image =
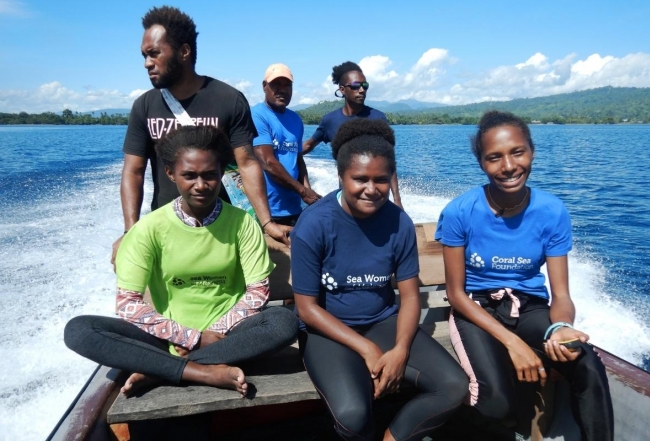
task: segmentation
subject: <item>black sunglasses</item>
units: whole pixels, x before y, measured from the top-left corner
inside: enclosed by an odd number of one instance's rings
[[[352,83],[345,85],[344,86],[344,87],[348,87],[353,90],[358,90],[362,87],[366,90],[368,90],[369,86],[369,83],[367,82],[352,82]]]

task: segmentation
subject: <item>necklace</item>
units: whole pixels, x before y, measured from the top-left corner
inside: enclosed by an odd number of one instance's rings
[[[492,198],[489,185],[488,184],[487,189],[488,197],[490,201],[497,209],[496,214],[495,212],[495,217],[501,217],[507,211],[511,211],[515,210],[524,204],[527,198],[530,189],[526,186],[526,193],[522,199],[519,203],[512,207],[503,208],[498,205]]]

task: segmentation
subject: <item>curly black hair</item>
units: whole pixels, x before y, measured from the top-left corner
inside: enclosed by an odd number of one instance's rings
[[[185,151],[190,150],[200,150],[212,152],[220,166],[222,173],[227,165],[234,161],[234,154],[228,137],[222,130],[212,126],[183,126],[162,138],[156,145],[155,149],[157,153],[164,165],[172,170],[180,154]]]
[[[165,28],[167,41],[174,50],[178,50],[183,44],[188,44],[191,50],[191,60],[194,66],[197,58],[197,39],[198,33],[193,19],[181,11],[177,8],[168,6],[154,7],[148,11],[142,19],[143,28],[146,30],[155,25],[160,25]]]
[[[535,148],[528,125],[524,121],[523,119],[509,112],[504,112],[496,110],[492,110],[485,113],[478,122],[478,129],[475,135],[471,137],[471,144],[472,152],[480,163],[484,148],[482,138],[489,130],[506,125],[515,127],[520,129],[526,138],[533,153]]]
[[[356,71],[363,72],[359,65],[355,63],[350,61],[346,61],[340,65],[332,67],[332,80],[333,84],[338,85],[341,83],[341,80],[345,74],[352,71]]]
[[[342,124],[339,129],[332,143],[332,154],[337,163],[338,174],[342,176],[349,167],[353,157],[358,155],[385,158],[388,164],[391,174],[396,171],[395,146],[395,135],[393,129],[384,120],[373,120],[365,118],[356,118]]]

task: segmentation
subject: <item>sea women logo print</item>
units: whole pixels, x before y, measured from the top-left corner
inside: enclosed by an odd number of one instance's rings
[[[332,276],[328,273],[324,273],[321,280],[322,284],[330,291],[336,290],[338,288],[338,284]]]

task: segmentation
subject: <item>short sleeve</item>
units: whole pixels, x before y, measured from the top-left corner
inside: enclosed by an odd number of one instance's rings
[[[566,255],[572,248],[572,232],[570,216],[565,205],[562,202],[557,221],[554,225],[544,254],[548,257],[557,257]]]
[[[399,239],[396,241],[397,247],[395,254],[395,264],[396,262],[395,279],[399,282],[419,275],[419,263],[416,237],[414,224],[407,215],[402,214],[400,221],[400,232]]]
[[[238,243],[239,255],[246,285],[261,281],[268,277],[276,265],[270,259],[265,239],[261,229],[250,215],[244,214],[241,228],[238,234]]]
[[[253,139],[258,135],[252,118],[249,105],[245,97],[238,91],[229,129],[229,137],[232,148],[242,147],[243,146],[252,144]]]
[[[141,222],[137,222],[124,237],[118,251],[116,258],[116,263],[117,285],[121,288],[138,292],[144,292],[149,282],[156,254],[156,249],[155,242],[152,238],[152,234],[146,226]]]
[[[311,139],[317,143],[323,142],[325,137],[325,133],[322,119],[321,122],[313,134],[312,133]]]
[[[254,107],[251,112],[254,124],[257,131],[257,137],[254,138],[253,142],[253,146],[268,145],[272,145],[273,141],[269,125],[267,120],[262,113],[262,111]]]
[[[462,222],[462,217],[456,205],[452,203],[448,204],[442,211],[439,217],[435,234],[434,239],[441,242],[444,245],[454,247],[466,246],[466,232]]]
[[[319,296],[321,285],[323,253],[321,250],[322,246],[322,242],[312,237],[306,239],[303,228],[311,228],[315,225],[311,223],[307,224],[300,222],[294,229],[291,234],[291,272],[293,291],[299,294],[314,296]]]
[[[153,142],[148,131],[144,108],[145,96],[142,96],[134,102],[129,117],[128,126],[122,150],[124,153],[146,158],[149,156],[149,147]]]
[[[385,114],[386,113],[380,112],[382,111],[378,111],[375,109],[373,109],[377,111],[378,114],[376,119],[381,120],[387,122],[388,122],[388,120]]]

